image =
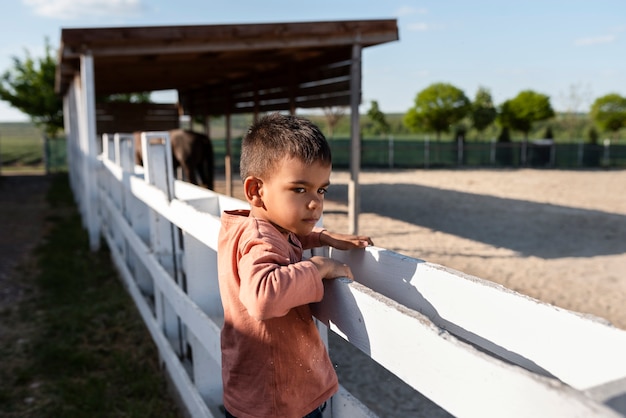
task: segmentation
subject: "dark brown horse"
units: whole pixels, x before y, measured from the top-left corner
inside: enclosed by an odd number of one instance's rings
[[[169,131],[172,152],[174,173],[177,173],[178,166],[182,168],[183,180],[211,189],[214,189],[214,156],[211,142],[207,135],[189,130],[176,129]],[[143,163],[141,144],[141,132],[135,132],[135,160],[138,165],[142,165]],[[197,175],[199,175],[199,182]]]

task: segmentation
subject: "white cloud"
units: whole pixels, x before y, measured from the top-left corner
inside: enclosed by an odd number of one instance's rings
[[[45,17],[64,19],[73,19],[91,16],[129,16],[138,14],[144,8],[140,0],[22,0],[25,5],[33,10],[35,14]]]
[[[573,43],[577,46],[588,46],[593,45],[611,43],[613,42],[618,38],[614,35],[605,35],[603,36],[580,38]]]
[[[411,31],[427,31],[433,28],[430,24],[423,22],[415,22],[407,25],[407,29]]]
[[[445,30],[446,26],[444,24],[436,23],[418,22],[414,22],[406,25],[406,26],[409,31],[422,32],[438,30]]]
[[[428,10],[424,8],[422,8],[416,9],[410,6],[403,6],[399,8],[395,11],[395,16],[400,17],[407,16],[415,14],[427,14]]]

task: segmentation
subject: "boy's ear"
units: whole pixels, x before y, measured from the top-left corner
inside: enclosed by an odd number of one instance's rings
[[[262,207],[263,203],[261,195],[261,191],[263,183],[261,179],[253,176],[250,176],[245,179],[244,184],[244,190],[245,196],[248,202],[253,206],[258,207]]]

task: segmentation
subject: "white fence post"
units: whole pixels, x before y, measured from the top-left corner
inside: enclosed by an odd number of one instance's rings
[[[143,161],[145,172],[145,181],[161,190],[164,198],[163,205],[169,205],[174,196],[173,169],[169,132],[143,132],[141,137]],[[180,250],[178,228],[156,211],[150,210],[150,239],[151,247],[160,263],[175,282],[185,290],[180,269]],[[165,334],[179,356],[183,356],[185,352],[183,332],[179,319],[161,290],[155,288],[155,304],[157,320],[161,325]]]

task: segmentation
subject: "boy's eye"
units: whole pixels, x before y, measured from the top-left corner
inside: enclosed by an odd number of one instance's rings
[[[296,187],[298,188],[294,188],[293,191],[297,193],[303,193],[305,192],[305,188],[301,187]]]
[[[327,193],[329,191],[325,188],[322,188],[318,189],[318,194],[322,194],[323,195]]]

